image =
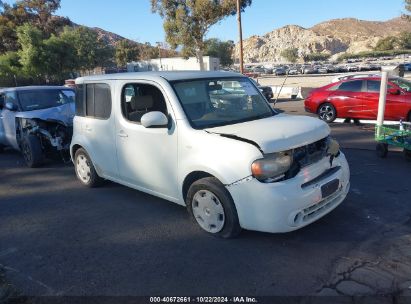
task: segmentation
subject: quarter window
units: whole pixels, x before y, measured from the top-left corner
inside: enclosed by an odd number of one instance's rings
[[[134,83],[125,85],[122,91],[122,112],[125,119],[132,122],[136,123],[140,123],[143,115],[150,112],[155,111],[163,112],[166,116],[168,114],[167,109],[166,103],[163,95],[161,91],[156,87],[151,85],[145,84],[136,84]]]

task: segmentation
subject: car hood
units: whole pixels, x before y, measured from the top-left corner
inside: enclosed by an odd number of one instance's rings
[[[213,133],[254,144],[259,147],[262,152],[266,154],[271,153],[285,151],[313,143],[326,137],[330,134],[330,130],[327,124],[316,118],[305,116],[293,116],[280,114],[272,117],[243,123],[207,129],[206,132]]]
[[[34,119],[38,119],[46,121],[58,121],[70,127],[73,123],[73,119],[75,114],[75,103],[70,103],[61,106],[44,109],[24,112],[20,112],[15,116],[19,118]]]

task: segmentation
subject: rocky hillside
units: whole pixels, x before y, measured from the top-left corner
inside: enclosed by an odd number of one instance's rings
[[[403,31],[411,31],[411,23],[400,18],[396,18],[388,21],[382,22],[365,21],[351,18],[332,20],[318,24],[308,29],[294,25],[289,25],[273,31],[263,36],[253,36],[248,39],[244,40],[244,56],[245,62],[280,62],[285,60],[281,56],[282,51],[289,48],[297,48],[300,55],[312,53],[327,53],[333,55],[340,53],[347,52],[354,53],[371,50],[376,44],[380,38],[392,35],[396,35]],[[235,52],[235,57],[239,58],[239,47],[237,46]]]

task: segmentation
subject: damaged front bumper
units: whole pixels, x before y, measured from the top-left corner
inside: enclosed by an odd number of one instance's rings
[[[333,210],[344,200],[349,191],[350,185],[349,181],[350,177],[349,167],[344,154],[340,154],[333,162],[332,168],[328,156],[319,161],[302,169],[297,176],[291,179],[273,183],[262,183],[252,177],[248,177],[232,184],[226,186],[235,203],[241,227],[245,229],[264,232],[277,233],[288,232],[299,229],[319,219]],[[324,187],[331,183],[338,184],[335,191],[324,196]]]

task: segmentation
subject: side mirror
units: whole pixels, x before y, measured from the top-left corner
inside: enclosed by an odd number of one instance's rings
[[[155,111],[144,114],[141,119],[141,124],[146,128],[163,127],[167,127],[168,123],[168,119],[166,115],[163,113],[158,111]]]
[[[389,88],[387,92],[389,93],[387,94],[394,95],[400,95],[401,93],[402,92],[398,89],[394,88]]]
[[[5,104],[5,108],[10,111],[17,111],[17,106],[14,104],[10,102],[6,102]]]

